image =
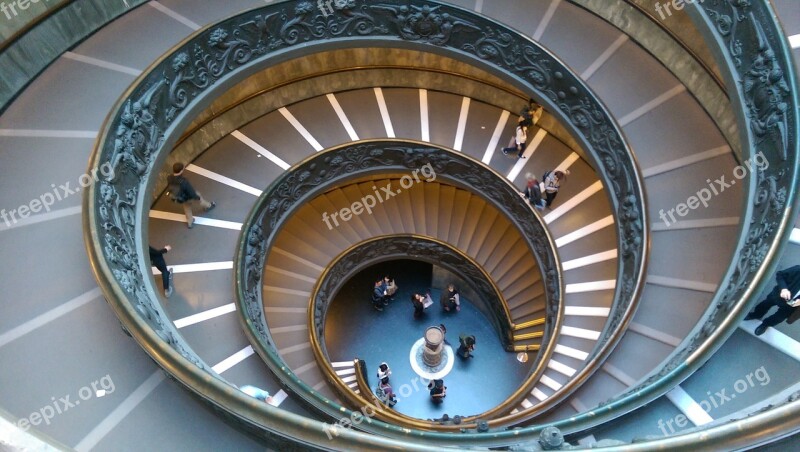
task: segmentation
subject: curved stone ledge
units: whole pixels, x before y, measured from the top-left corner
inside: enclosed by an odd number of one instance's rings
[[[302,420],[286,414],[277,415],[269,408],[238,410],[243,402],[230,393],[224,380],[213,374],[184,342],[159,305],[151,282],[143,276],[148,267],[144,251],[147,240],[143,208],[154,185],[153,168],[161,168],[178,132],[189,124],[193,114],[207,108],[212,98],[268,64],[285,61],[315,45],[325,48],[368,46],[383,42],[462,58],[521,87],[570,128],[598,170],[617,218],[619,245],[618,273],[621,279],[615,291],[611,320],[601,336],[605,346],[596,353],[594,364],[598,364],[616,344],[633,313],[640,294],[648,241],[647,221],[640,173],[616,124],[588,87],[555,57],[529,39],[496,22],[457,7],[424,0],[415,0],[412,5],[400,0],[358,3],[352,0],[326,16],[309,1],[275,4],[249,11],[202,30],[153,65],[120,100],[103,129],[89,167],[112,164],[116,177],[91,186],[84,194],[84,214],[88,254],[102,290],[124,325],[145,350],[180,382],[212,404],[250,427],[255,424],[269,434],[290,435],[297,441],[320,441],[322,424]],[[537,427],[503,433],[442,436],[381,426],[382,431],[409,438],[426,438],[433,444],[509,445],[537,432]],[[371,444],[401,446],[402,442],[349,432],[336,446],[355,447]],[[543,268],[555,268],[551,262]]]
[[[438,180],[480,195],[509,220],[521,234],[537,262],[545,288],[546,306],[544,337],[549,338],[558,330],[563,319],[563,283],[554,242],[541,219],[508,181],[480,163],[460,153],[437,148],[427,144],[395,140],[372,140],[342,146],[319,153],[301,162],[279,177],[262,195],[245,222],[235,260],[236,300],[241,323],[254,349],[277,375],[287,375],[283,380],[301,398],[314,408],[333,404],[309,389],[283,362],[272,340],[264,313],[263,278],[266,261],[272,246],[287,221],[305,204],[332,187],[344,185],[371,176],[389,173],[407,173],[426,166],[430,167]],[[533,371],[522,387],[528,387],[538,380],[555,346],[555,341],[550,340],[539,353]],[[526,394],[521,388],[505,403],[483,414],[489,418],[507,410],[507,406],[517,403]],[[443,429],[407,417],[398,416],[397,420],[404,428]],[[309,309],[309,323],[317,326],[325,303],[318,303]],[[363,404],[364,400],[354,394],[343,392],[353,405]],[[311,336],[314,351],[322,355],[318,337]],[[326,289],[318,295],[327,300],[332,293]],[[317,361],[326,367],[327,361],[323,354]],[[328,367],[325,374],[332,378],[336,374]],[[475,428],[466,423],[464,428]]]
[[[3,69],[3,76],[0,80],[0,113],[2,113],[26,86],[56,59],[66,51],[105,25],[133,8],[145,4],[146,0],[128,0],[124,2],[111,2],[100,0],[63,1],[53,11],[43,14],[33,25],[28,25],[12,38],[12,43],[3,43],[4,47],[0,53],[0,65]]]

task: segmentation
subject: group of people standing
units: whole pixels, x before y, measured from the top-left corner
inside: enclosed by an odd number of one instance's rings
[[[384,277],[376,280],[373,287],[371,298],[372,305],[375,310],[382,312],[384,309],[394,297],[399,288],[394,279],[389,276]],[[440,297],[440,304],[444,312],[456,312],[460,311],[461,307],[460,295],[454,284],[450,283]],[[414,310],[413,313],[414,318],[420,318],[429,307],[434,304],[430,291],[423,293],[412,293],[410,299]]]
[[[397,291],[398,287],[394,280],[388,276],[377,280],[375,282],[372,294],[372,300],[373,308],[379,311],[383,311],[384,306],[388,305],[390,300],[394,300],[394,295]]]
[[[444,312],[456,312],[460,311],[460,294],[452,283],[448,285],[446,290],[441,293],[440,298],[440,304]],[[420,318],[423,314],[425,310],[433,304],[433,301],[429,290],[425,294],[417,293],[413,293],[411,296],[411,300],[414,311],[414,318]]]
[[[551,206],[557,195],[562,182],[566,181],[567,177],[570,173],[569,170],[562,171],[557,170],[553,171],[546,171],[542,177],[543,182],[539,181],[534,174],[530,172],[526,173],[526,185],[522,194],[528,200],[531,205],[540,210],[551,207]]]

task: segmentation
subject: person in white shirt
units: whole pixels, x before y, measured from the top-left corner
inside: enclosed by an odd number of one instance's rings
[[[569,170],[563,171],[557,170],[555,171],[547,171],[543,177],[544,188],[545,190],[546,206],[549,208],[556,197],[559,190],[561,183],[566,181],[566,177],[570,174]]]
[[[515,135],[513,141],[514,146],[505,148],[502,151],[505,156],[516,149],[518,158],[525,158],[524,153],[527,142],[527,132],[528,128],[531,124],[530,120],[520,116],[518,120],[518,124],[515,131]]]
[[[377,377],[381,383],[385,384],[389,384],[389,377],[392,373],[390,368],[386,362],[382,362],[379,366],[378,372],[377,373]]]

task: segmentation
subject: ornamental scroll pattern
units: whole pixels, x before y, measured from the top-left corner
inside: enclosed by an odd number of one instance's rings
[[[507,318],[499,302],[501,295],[495,289],[484,273],[474,264],[468,261],[450,247],[421,237],[394,236],[369,241],[358,246],[331,264],[314,297],[314,327],[318,338],[324,338],[324,320],[331,302],[344,284],[364,267],[380,261],[402,258],[420,260],[440,266],[456,274],[473,286],[480,298],[473,301],[488,307],[493,314],[492,322],[501,333],[501,338],[508,347],[511,339],[511,319]],[[324,342],[319,341],[326,356],[327,352]]]
[[[699,11],[707,17],[733,64],[729,68],[740,86],[740,94],[752,139],[747,149],[753,155],[761,152],[770,164],[764,168],[756,165],[751,173],[755,179],[755,189],[749,198],[752,211],[743,228],[744,245],[737,250],[731,265],[730,278],[721,284],[710,307],[706,313],[703,328],[686,342],[661,370],[621,396],[630,395],[662,378],[679,367],[705,343],[736,307],[749,302],[742,297],[753,283],[758,271],[777,256],[767,259],[778,238],[779,227],[792,200],[788,198],[788,189],[798,177],[794,171],[798,152],[798,139],[796,126],[798,107],[790,89],[790,62],[782,57],[780,31],[766,6],[761,1],[741,0],[704,2]]]
[[[154,167],[165,159],[180,123],[187,121],[205,96],[211,95],[224,81],[235,81],[285,51],[301,52],[311,44],[339,41],[343,44],[380,40],[394,45],[413,48],[435,47],[513,76],[528,86],[532,96],[540,99],[553,113],[567,121],[567,126],[588,145],[587,152],[608,190],[615,213],[620,252],[617,285],[610,322],[604,333],[607,339],[637,301],[646,253],[647,234],[640,177],[619,130],[592,91],[553,56],[526,37],[498,23],[456,7],[425,0],[389,0],[372,2],[351,0],[336,3],[336,12],[326,15],[311,1],[278,3],[242,13],[199,32],[144,74],[121,102],[122,107],[110,118],[93,157],[92,166],[112,165],[115,176],[87,189],[86,196],[91,204],[85,213],[96,236],[86,236],[98,264],[97,277],[111,286],[119,287],[124,297],[109,302],[133,307],[148,326],[164,341],[191,362],[203,368],[202,362],[185,344],[144,282],[145,264],[142,225],[136,222],[137,212],[148,207],[138,204],[149,198],[144,191],[158,172]],[[557,270],[545,259],[539,266],[547,271],[548,300],[557,300],[561,297]],[[468,165],[431,156],[437,165],[458,167],[468,179],[474,170]],[[542,248],[530,222],[525,220],[523,226],[533,248]],[[273,221],[281,206],[275,205],[265,215],[262,227]],[[487,187],[486,180],[473,175],[469,182]],[[550,301],[548,314],[551,318],[556,306]],[[258,259],[255,253],[249,262],[257,268]],[[516,193],[503,195],[509,203]],[[764,118],[768,131],[772,119]],[[303,174],[294,174],[302,184]],[[312,177],[326,179],[321,173]]]
[[[268,344],[272,342],[264,323],[261,288],[265,258],[281,226],[300,206],[330,187],[338,186],[365,175],[395,171],[410,171],[430,164],[437,177],[481,195],[506,216],[521,233],[543,273],[548,310],[545,338],[552,335],[561,297],[562,282],[557,267],[557,260],[546,229],[538,216],[532,214],[530,205],[525,203],[515,188],[489,170],[462,155],[432,147],[399,142],[386,141],[355,144],[334,149],[304,162],[280,176],[258,202],[254,212],[254,220],[246,224],[244,230],[247,240],[240,252],[245,260],[237,263],[241,284],[237,292],[242,294],[241,304],[246,307],[242,312],[246,313],[248,326],[260,325],[254,333]],[[317,297],[327,301],[334,293],[323,286]],[[321,322],[325,303],[317,303],[315,317]]]

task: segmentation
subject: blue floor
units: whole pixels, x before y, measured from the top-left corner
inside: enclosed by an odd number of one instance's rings
[[[445,414],[466,416],[480,414],[501,403],[516,390],[528,374],[532,360],[525,364],[519,363],[515,354],[504,350],[498,334],[483,314],[462,297],[460,313],[447,313],[442,311],[438,303],[439,291],[433,291],[432,295],[435,302],[420,319],[414,319],[410,297],[413,292],[424,292],[430,286],[432,269],[430,264],[413,261],[394,261],[373,266],[363,271],[349,281],[333,300],[326,319],[325,336],[326,345],[332,361],[347,361],[357,358],[366,361],[370,386],[377,386],[377,366],[385,360],[392,369],[391,383],[399,401],[393,408],[403,414],[422,419],[439,419]],[[444,379],[448,394],[441,406],[432,404],[424,382],[412,370],[409,358],[411,347],[421,337],[426,328],[444,323],[447,330],[446,340],[457,350],[459,334],[466,333],[476,336],[475,357],[465,360],[457,357],[453,369]],[[375,280],[385,273],[395,278],[399,288],[394,300],[381,312],[374,310],[369,298]]]

